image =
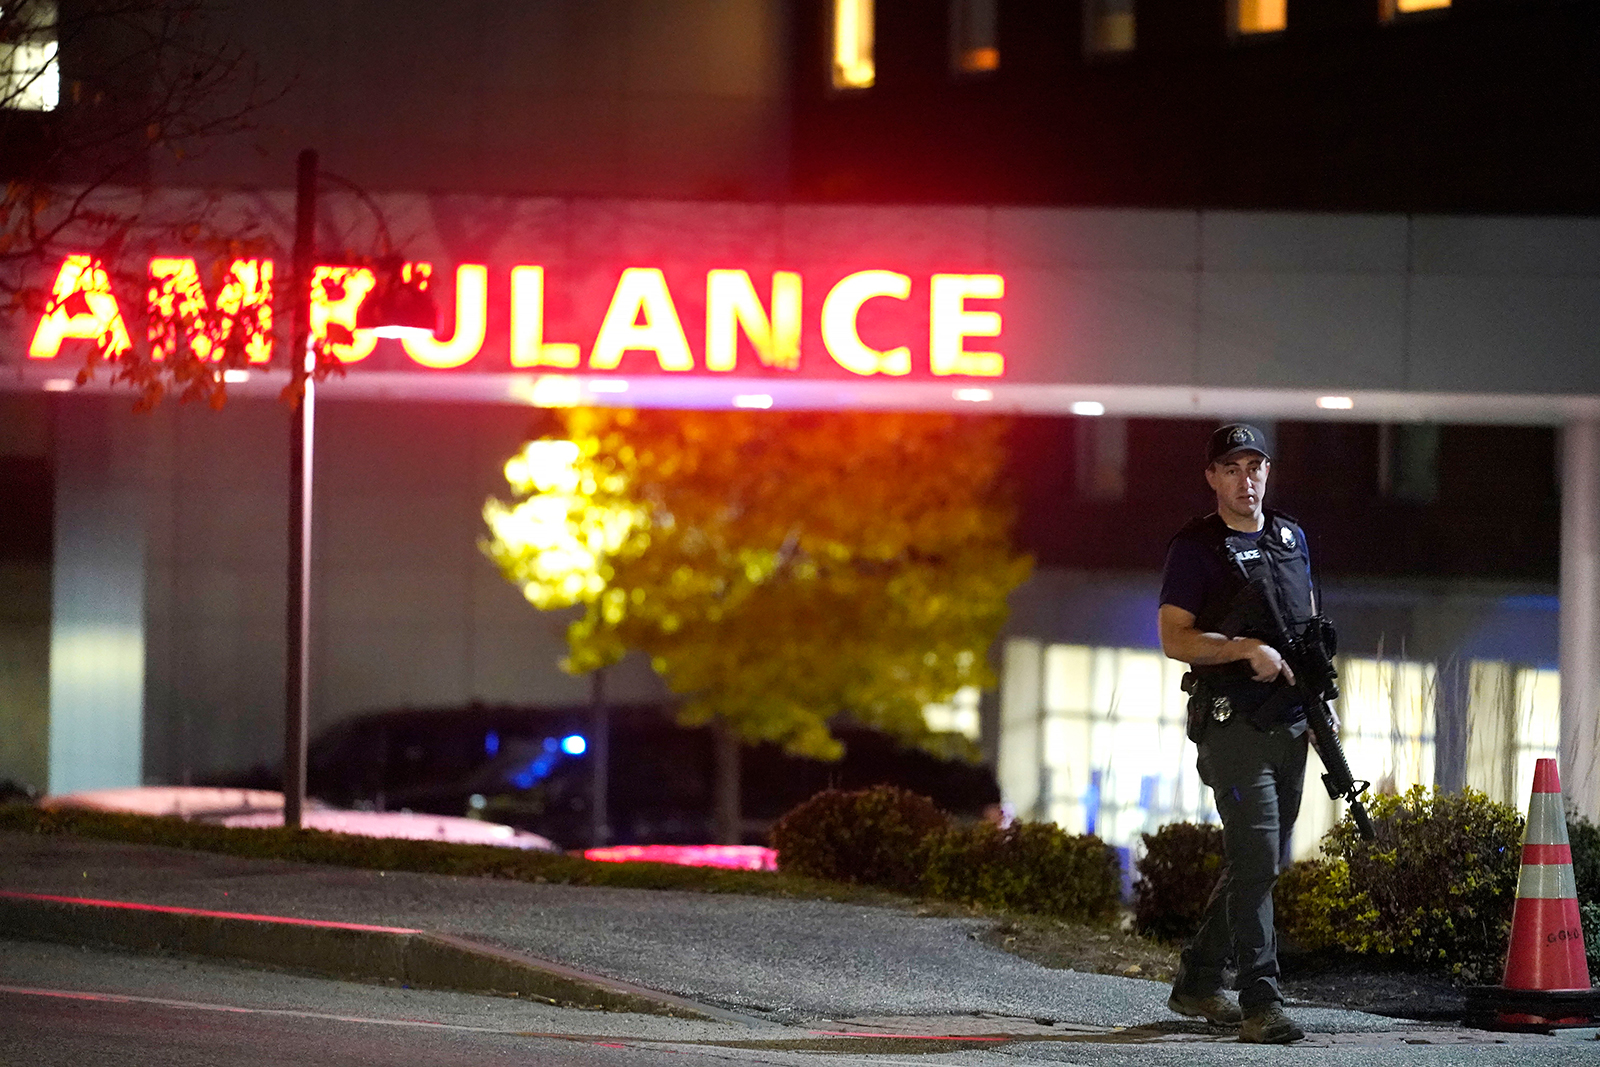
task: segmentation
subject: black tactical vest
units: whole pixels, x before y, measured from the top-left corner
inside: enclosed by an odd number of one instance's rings
[[[1225,583],[1209,591],[1194,624],[1199,631],[1219,633],[1229,637],[1253,637],[1278,647],[1269,613],[1260,596],[1245,588],[1253,582],[1262,595],[1270,596],[1291,636],[1299,636],[1315,612],[1304,533],[1294,519],[1271,510],[1264,510],[1264,531],[1253,540],[1230,529],[1217,513],[1191,521],[1174,537],[1199,544],[1222,563]],[[1229,697],[1239,710],[1247,714],[1266,700],[1280,684],[1254,682],[1249,665],[1241,661],[1215,666],[1195,666],[1192,671],[1211,692]]]

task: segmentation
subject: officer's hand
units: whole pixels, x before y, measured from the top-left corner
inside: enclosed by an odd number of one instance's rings
[[[1261,642],[1252,642],[1246,658],[1253,672],[1254,681],[1263,682],[1270,682],[1281,675],[1286,682],[1292,685],[1295,679],[1292,670],[1277,650]]]

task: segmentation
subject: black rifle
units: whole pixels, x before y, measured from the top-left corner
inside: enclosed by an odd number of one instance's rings
[[[1317,615],[1310,621],[1301,637],[1292,637],[1273,598],[1253,580],[1237,555],[1230,553],[1243,578],[1262,601],[1276,638],[1273,644],[1288,664],[1295,678],[1294,684],[1268,700],[1277,707],[1299,696],[1319,755],[1326,769],[1322,779],[1331,799],[1346,801],[1360,837],[1370,841],[1376,837],[1370,818],[1360,798],[1371,783],[1353,779],[1328,702],[1338,697],[1337,672],[1332,662],[1333,628],[1325,617]]]

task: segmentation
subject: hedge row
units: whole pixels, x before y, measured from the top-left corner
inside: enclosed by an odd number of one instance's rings
[[[1281,935],[1301,948],[1381,956],[1450,974],[1465,983],[1497,983],[1503,967],[1519,870],[1523,820],[1517,810],[1470,789],[1456,794],[1418,787],[1400,795],[1378,795],[1370,803],[1376,841],[1363,842],[1348,817],[1323,837],[1321,858],[1293,863],[1281,876],[1275,891],[1276,914]],[[1144,837],[1145,854],[1137,865],[1135,924],[1140,933],[1178,941],[1193,933],[1224,862],[1220,827],[1175,823]],[[1600,829],[1580,817],[1567,824],[1592,974],[1600,971]]]
[[[850,883],[876,885],[902,892],[994,908],[1032,912],[1075,921],[1104,922],[1117,914],[1122,877],[1116,851],[1094,836],[1072,836],[1052,824],[1018,823],[1003,829],[986,823],[958,824],[924,797],[886,785],[852,792],[833,790],[820,793],[785,815],[775,826],[771,838],[782,871]]]

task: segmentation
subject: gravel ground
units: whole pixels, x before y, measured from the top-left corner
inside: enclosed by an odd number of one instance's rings
[[[1190,1026],[1165,1009],[1166,985],[1134,978],[1048,969],[979,941],[986,920],[918,915],[910,911],[810,901],[546,885],[308,866],[52,836],[0,834],[0,888],[237,911],[424,928],[476,938],[584,969],[779,1021],[898,1015],[956,1015],[977,1012],[1108,1026]],[[1349,1031],[1391,1029],[1394,1021],[1362,1013],[1306,1008],[1298,1013],[1307,1029]]]

